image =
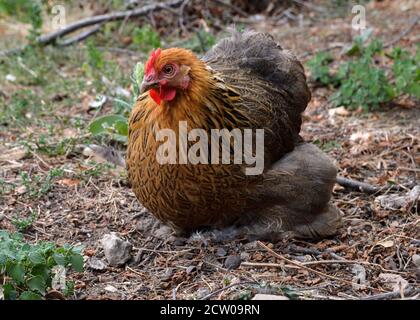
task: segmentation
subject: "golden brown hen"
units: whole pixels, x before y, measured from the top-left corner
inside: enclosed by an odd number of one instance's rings
[[[177,48],[153,51],[145,67],[145,74],[140,95],[129,119],[129,140],[126,160],[129,178],[134,192],[141,203],[157,218],[178,230],[189,231],[204,227],[220,227],[237,226],[235,234],[242,233],[259,237],[278,237],[285,231],[291,231],[295,236],[312,238],[325,236],[335,233],[341,219],[337,209],[329,203],[331,192],[336,176],[336,169],[328,158],[315,146],[303,142],[299,135],[301,124],[301,115],[310,99],[310,93],[306,83],[303,67],[291,53],[281,48],[270,35],[248,31],[243,33],[235,32],[231,37],[221,41],[200,60],[189,50]],[[174,163],[161,164],[157,159],[157,152],[162,143],[156,136],[160,129],[172,129],[179,139],[181,121],[186,121],[189,130],[201,128],[210,134],[212,129],[264,129],[264,170],[262,174],[246,175],[246,164],[234,163],[225,164],[189,163],[184,164]],[[177,160],[181,158],[182,149],[176,145]]]

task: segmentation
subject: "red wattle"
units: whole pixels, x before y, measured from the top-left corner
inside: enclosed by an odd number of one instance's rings
[[[159,106],[161,102],[161,98],[159,92],[154,89],[151,89],[149,92],[151,98],[152,98]]]
[[[160,86],[160,99],[166,101],[170,101],[174,99],[176,94],[176,89],[168,87],[166,87],[162,86],[161,88]]]

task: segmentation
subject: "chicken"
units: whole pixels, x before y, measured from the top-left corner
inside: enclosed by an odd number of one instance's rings
[[[337,209],[329,202],[336,176],[336,169],[327,156],[315,146],[304,142],[299,133],[301,126],[301,115],[311,98],[302,66],[290,52],[282,49],[269,34],[247,31],[242,33],[233,31],[232,36],[221,41],[201,59],[189,50],[178,48],[153,50],[145,66],[145,73],[140,94],[130,116],[128,146],[126,160],[129,181],[138,200],[155,216],[178,231],[191,231],[208,227],[235,230],[234,234],[260,238],[279,238],[286,232],[298,237],[309,238],[324,237],[335,233],[340,225],[341,217]],[[156,156],[162,143],[156,136],[161,129],[171,129],[179,139],[182,120],[187,123],[189,129],[203,129],[210,134],[211,129],[240,129],[242,133],[247,129],[264,129],[264,171],[260,174],[245,174],[246,163],[171,163],[161,164]],[[180,158],[182,150],[177,144],[176,153]]]

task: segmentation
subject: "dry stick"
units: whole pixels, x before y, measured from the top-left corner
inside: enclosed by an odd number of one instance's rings
[[[79,20],[73,23],[68,25],[64,28],[59,30],[39,37],[38,42],[45,45],[49,44],[55,41],[56,39],[73,32],[79,29],[89,26],[98,24],[104,22],[119,20],[123,19],[128,16],[135,17],[148,14],[149,12],[163,9],[167,9],[169,7],[177,6],[183,2],[183,0],[173,0],[167,2],[151,4],[137,9],[117,12],[113,12],[108,14],[99,15]]]
[[[398,274],[406,274],[403,272],[401,272],[387,269],[378,264],[372,263],[365,261],[338,260],[318,260],[320,261],[316,261],[304,262],[300,263],[301,266],[315,265],[324,264],[360,264],[369,265],[380,268],[383,272],[393,273]],[[266,267],[279,268],[281,269],[285,267],[288,268],[299,268],[293,265],[285,265],[274,263],[260,263],[248,262],[244,262],[240,264],[242,265],[240,266],[250,267]]]
[[[296,266],[300,268],[316,274],[320,276],[344,283],[348,285],[353,286],[353,283],[350,281],[333,276],[324,273],[305,266],[300,263],[294,261],[286,258],[277,253],[268,247],[260,241],[257,241],[257,244],[261,247],[267,251],[274,257],[283,260],[292,265]],[[383,291],[382,289],[376,289],[371,287],[367,287],[371,289]]]
[[[393,190],[394,191],[401,191],[402,187],[395,185],[389,185],[381,187],[374,186],[367,183],[357,181],[349,179],[342,177],[336,177],[336,182],[343,187],[351,189],[357,191],[369,194],[376,194],[385,191]]]
[[[402,292],[397,291],[393,291],[395,292],[391,292],[375,295],[369,296],[361,298],[361,300],[380,300],[389,299],[402,298],[401,293]],[[413,296],[416,294],[420,294],[420,289],[418,288],[408,288],[403,291],[403,293],[404,297],[409,296]]]
[[[102,28],[103,24],[102,22],[101,24],[100,24],[96,26],[91,29],[81,33],[74,37],[68,39],[64,41],[58,43],[58,45],[62,47],[64,46],[68,46],[78,42],[80,42],[97,32]]]
[[[222,288],[215,291],[207,295],[200,299],[201,300],[206,300],[217,294],[235,286],[237,286],[247,284],[254,284],[258,285],[258,282],[252,281],[242,281],[244,282],[235,283]]]
[[[384,48],[391,46],[399,41],[411,31],[418,22],[420,20],[420,16],[417,16],[413,18],[407,29],[400,33],[400,35],[396,37],[396,38],[389,42],[384,45]]]
[[[74,32],[82,28],[112,21],[125,19],[127,17],[136,17],[146,15],[151,12],[164,9],[168,10],[181,4],[184,0],[173,0],[166,2],[158,3],[146,5],[141,8],[130,10],[116,12],[90,17],[76,21],[59,30],[38,37],[36,43],[40,45],[48,45],[54,43],[57,39]],[[5,55],[18,53],[26,48],[23,47],[0,52],[0,56]],[[94,33],[84,33],[85,38]],[[73,40],[78,38],[76,36]]]
[[[379,188],[363,182],[360,182],[348,179],[341,177],[336,177],[336,182],[340,185],[344,187],[366,193],[371,194],[377,193],[381,189]]]

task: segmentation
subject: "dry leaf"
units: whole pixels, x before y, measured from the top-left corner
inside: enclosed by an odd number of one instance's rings
[[[394,246],[394,242],[391,240],[385,240],[387,241],[378,242],[377,245],[380,245],[386,248],[392,247]]]
[[[21,195],[27,192],[27,190],[26,186],[22,186],[24,185],[20,186],[15,189],[18,194]]]
[[[59,185],[68,186],[75,186],[80,184],[80,180],[78,179],[71,179],[65,178],[57,181],[57,182]]]
[[[24,148],[20,147],[15,147],[17,148],[10,149],[8,150],[0,149],[0,161],[15,161],[23,159],[26,155],[26,152]]]

